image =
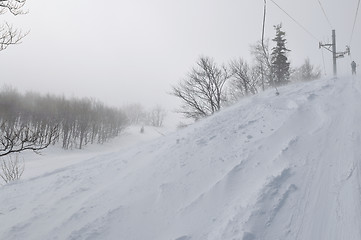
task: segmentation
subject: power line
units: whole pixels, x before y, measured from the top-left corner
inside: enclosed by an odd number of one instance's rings
[[[321,4],[320,0],[318,0],[318,2],[322,10],[325,17],[331,28],[332,29],[333,29],[332,25],[328,17],[327,16],[327,15],[324,9],[322,4]]]
[[[361,0],[359,0],[358,3],[356,12],[354,21],[351,35],[349,44],[350,46],[353,38],[353,36],[355,27],[358,14],[359,6],[360,6],[360,2]]]
[[[290,18],[300,27],[309,35],[318,42],[320,41],[309,31],[301,24],[287,12],[281,7],[273,0],[269,0],[274,4],[282,11]]]

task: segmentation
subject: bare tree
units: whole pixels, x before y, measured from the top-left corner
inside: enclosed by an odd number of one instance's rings
[[[237,60],[233,60],[230,64],[230,68],[232,75],[230,76],[232,76],[230,80],[230,94],[232,99],[236,100],[240,98],[241,97],[257,93],[257,85],[258,77],[255,71],[255,69],[249,67],[249,65],[241,58]]]
[[[146,112],[141,104],[137,103],[132,103],[134,104],[130,104],[123,107],[123,111],[124,111],[129,120],[130,124],[144,124],[146,115]]]
[[[171,94],[181,99],[183,103],[179,112],[184,114],[188,118],[192,118],[196,120],[211,115],[221,109],[222,105],[225,100],[224,86],[226,82],[230,77],[229,71],[225,66],[219,67],[210,57],[201,57],[198,61],[196,67],[191,70],[186,79],[179,83],[178,86],[173,86]]]
[[[301,67],[295,69],[292,75],[292,80],[301,81],[309,81],[313,80],[318,79],[321,77],[321,70],[317,67],[313,66],[310,62],[309,58],[307,58],[303,64],[302,63]]]
[[[152,109],[149,113],[148,116],[148,120],[151,125],[157,127],[161,127],[163,126],[163,122],[166,115],[166,111],[159,105],[158,105]]]
[[[26,125],[19,124],[15,124],[4,121],[0,126],[0,157],[6,156],[6,155],[14,153],[18,153],[26,150],[30,150],[36,152],[44,149],[48,147],[57,136],[58,132],[57,127],[53,127],[47,131],[43,131],[43,129],[34,130],[30,127]]]
[[[12,25],[8,24],[9,23],[5,23],[0,26],[0,51],[6,49],[8,46],[17,44],[21,42],[21,40],[29,33],[23,33],[21,30],[13,28]],[[14,15],[24,14],[26,13],[23,9],[24,6],[26,2],[26,0],[0,0],[0,14],[4,14],[7,10]]]
[[[269,50],[269,41],[267,40],[264,45],[260,42],[255,43],[257,44],[251,45],[251,53],[253,56],[255,64],[254,71],[259,77],[259,82],[258,84],[264,92],[267,86],[271,85],[272,80],[271,69],[271,58]]]

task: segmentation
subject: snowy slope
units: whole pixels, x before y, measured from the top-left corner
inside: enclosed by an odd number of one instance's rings
[[[122,149],[93,157],[48,173],[0,188],[0,239],[110,239],[133,240],[231,240],[235,239],[250,240],[254,239],[361,240],[361,147],[361,80],[356,78],[323,80],[305,84],[297,84],[281,88],[281,96],[275,96],[273,90],[248,99],[192,126],[167,136],[126,149]]]
[[[167,134],[167,133],[175,131],[175,126],[168,126],[161,128],[146,126],[144,133],[140,133],[141,126],[129,126],[121,133],[119,137],[102,144],[85,145],[81,150],[77,149],[63,150],[60,145],[51,146],[44,150],[40,154],[35,154],[32,152],[26,151],[19,153],[19,159],[25,161],[25,170],[22,179],[26,179],[39,176],[39,175],[53,171],[57,169],[79,163],[99,155],[111,153],[115,151],[119,151],[150,140],[158,138]]]

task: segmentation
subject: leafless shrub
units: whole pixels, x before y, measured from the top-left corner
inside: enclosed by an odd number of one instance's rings
[[[10,155],[7,159],[3,159],[1,162],[0,167],[0,176],[2,180],[6,183],[8,183],[12,181],[19,180],[21,177],[24,171],[25,167],[25,165],[23,161],[20,161],[18,155],[14,158],[10,157]]]

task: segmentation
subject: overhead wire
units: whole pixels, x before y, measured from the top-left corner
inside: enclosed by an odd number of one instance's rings
[[[273,0],[269,0],[275,5],[291,19],[300,27],[310,36],[319,43],[320,43],[319,39],[314,35],[306,28],[299,22],[286,11],[278,4]],[[326,74],[327,76],[326,71],[324,56],[323,49],[320,50],[322,50],[321,52],[323,61],[323,65],[325,76]],[[331,28],[332,28],[332,25],[328,18],[320,1],[319,2],[321,7],[328,22],[329,23]]]
[[[331,28],[332,30],[333,28],[333,27],[329,19],[323,6],[320,0],[317,0],[319,4],[319,6],[320,6],[325,17],[327,21]]]
[[[267,54],[264,43],[265,27],[266,18],[267,4],[266,0],[264,0],[264,10],[263,19],[262,36],[262,40],[261,44],[262,44],[263,53],[264,53],[266,57],[267,55]],[[278,95],[280,94],[277,87],[274,83],[274,81],[272,77],[271,78],[272,84],[274,87],[276,91],[276,95]],[[270,59],[266,58],[267,62],[267,65],[271,66],[270,65],[269,60]],[[262,70],[263,72],[263,68],[262,66]],[[263,82],[263,78],[262,76],[262,80]]]
[[[269,0],[283,12],[293,21],[301,28],[311,37],[319,43],[320,43],[319,39],[313,34],[305,27],[298,21],[293,17],[285,10],[278,4],[273,0]],[[320,6],[323,12],[325,17],[331,28],[332,29],[333,29],[332,25],[328,17],[327,16],[326,12],[323,7],[321,2],[318,0]],[[322,48],[321,55],[322,53],[323,65],[325,76],[326,74],[327,76],[326,71],[324,56],[323,49]],[[360,2],[361,0],[359,0],[359,4]]]
[[[352,31],[349,43],[349,45],[351,45],[353,37],[355,27],[358,14],[360,4],[361,0],[358,0],[358,3],[355,16],[354,20],[353,25]]]
[[[314,35],[305,27],[298,21],[293,17],[285,10],[278,4],[274,1],[276,0],[269,0],[283,12],[293,21],[301,28],[310,36],[315,40],[318,42],[320,42],[316,36]],[[349,46],[350,48],[353,39],[356,23],[360,6],[361,0],[358,0],[358,2],[357,6],[354,20],[352,30],[350,39],[348,47]],[[317,0],[326,19],[332,30],[333,28],[333,27],[320,0]],[[322,50],[322,54],[324,69],[325,70],[324,56]],[[352,59],[350,52],[349,54]]]
[[[308,30],[298,21],[294,18],[287,12],[278,4],[273,0],[269,0],[275,5],[291,19],[300,27],[310,36],[319,43],[320,42],[317,37],[316,37]]]

